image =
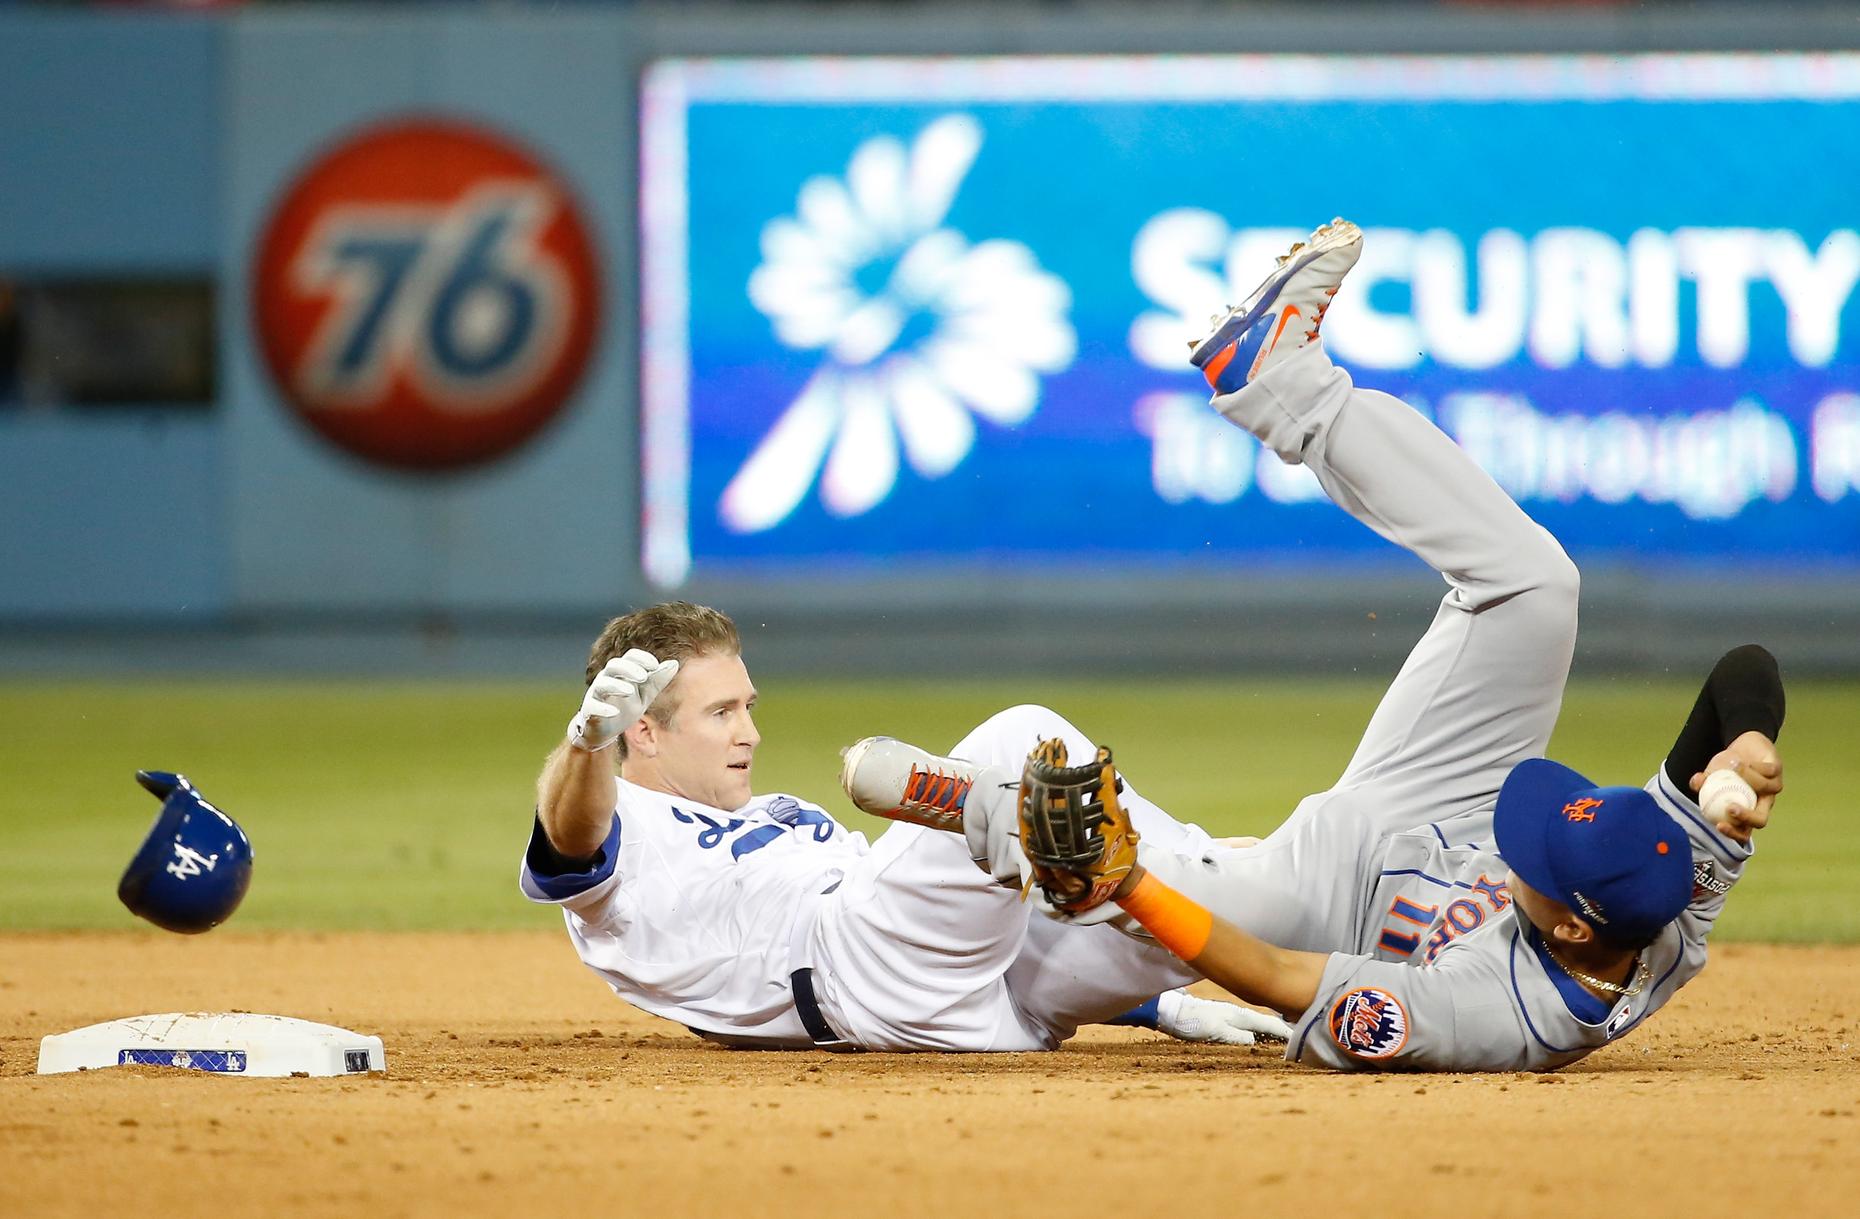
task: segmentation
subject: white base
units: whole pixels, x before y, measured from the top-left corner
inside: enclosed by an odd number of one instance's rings
[[[43,1037],[37,1069],[40,1075],[127,1065],[152,1065],[185,1068],[245,1077],[336,1076],[387,1070],[382,1040],[332,1026],[282,1016],[246,1013],[171,1013],[130,1017]]]

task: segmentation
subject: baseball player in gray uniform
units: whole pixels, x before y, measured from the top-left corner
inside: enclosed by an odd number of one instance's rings
[[[1096,855],[1086,864],[1023,852],[1022,809],[1062,808],[1021,763],[1037,740],[1057,738],[1073,758],[1092,758],[1095,745],[1051,711],[1020,708],[959,761],[880,737],[852,746],[841,779],[857,805],[876,813],[962,831],[972,858],[1001,884],[1041,886],[1046,912],[1065,921],[1109,921],[1134,936],[1151,936],[1240,998],[1283,1012],[1295,1025],[1287,1057],[1335,1069],[1556,1070],[1633,1030],[1704,967],[1707,937],[1781,788],[1782,685],[1773,657],[1755,645],[1732,650],[1716,665],[1669,755],[1644,787],[1604,787],[1542,756],[1558,713],[1576,631],[1578,572],[1554,539],[1532,521],[1449,439],[1394,397],[1359,389],[1325,354],[1318,334],[1325,308],[1361,251],[1357,227],[1336,220],[1296,247],[1247,302],[1224,317],[1191,356],[1215,390],[1214,406],[1289,462],[1308,465],[1337,505],[1430,564],[1449,586],[1432,624],[1385,695],[1344,774],[1257,845],[1183,849],[1126,832],[1165,816],[1105,768],[1078,820]],[[1723,785],[1733,793],[1706,814],[1699,792]]]

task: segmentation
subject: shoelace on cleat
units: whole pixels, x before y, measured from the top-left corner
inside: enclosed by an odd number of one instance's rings
[[[1334,287],[1325,291],[1326,302],[1318,308],[1314,316],[1312,326],[1306,333],[1306,338],[1308,342],[1317,340],[1322,321],[1328,308],[1338,289]]]
[[[955,812],[965,798],[974,780],[932,771],[920,770],[913,765],[905,783],[904,798],[905,804],[914,804],[943,811]]]

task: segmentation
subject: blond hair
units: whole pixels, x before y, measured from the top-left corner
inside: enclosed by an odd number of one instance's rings
[[[712,608],[678,600],[651,606],[611,620],[592,645],[584,679],[590,686],[609,661],[634,648],[645,650],[658,660],[687,661],[696,657],[713,655],[740,656],[741,642],[737,627],[728,616]],[[669,690],[655,701],[647,713],[659,724],[668,723],[677,706]],[[617,743],[618,758],[625,758],[628,746],[623,735]]]

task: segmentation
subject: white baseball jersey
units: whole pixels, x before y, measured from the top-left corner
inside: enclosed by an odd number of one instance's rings
[[[1084,1023],[1107,1020],[1196,976],[1165,950],[1100,927],[1029,926],[1031,907],[978,869],[958,835],[898,824],[871,846],[812,804],[787,795],[760,796],[730,813],[619,780],[615,819],[596,866],[582,874],[539,877],[525,858],[519,886],[531,901],[561,906],[576,952],[621,998],[707,1037],[735,1044],[781,1047],[813,1045],[796,1009],[791,974],[807,967],[822,1016],[840,1039],[870,1049],[976,1051],[1052,1049]],[[1025,756],[1029,739],[1064,722],[1014,709],[983,723],[962,745],[975,756]],[[1193,832],[1157,824],[1157,840],[1193,848]]]
[[[789,934],[805,898],[828,887],[869,850],[864,835],[848,832],[817,806],[783,794],[756,797],[738,811],[726,812],[617,779],[619,794],[613,823],[596,867],[584,874],[539,878],[525,859],[520,876],[521,890],[531,901],[562,906],[570,938],[582,960],[628,1002],[704,1034],[784,1045],[812,1044],[794,1008],[790,987]]]

